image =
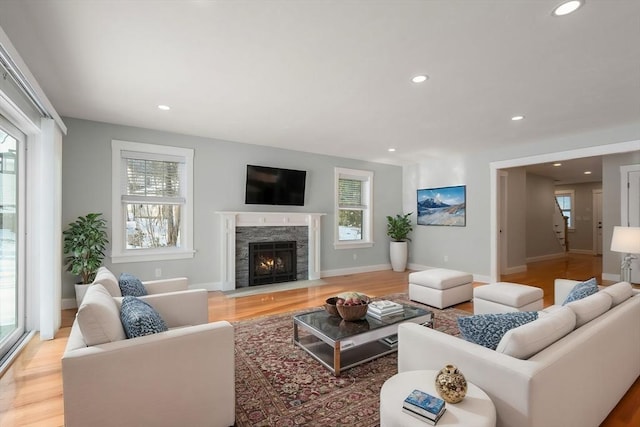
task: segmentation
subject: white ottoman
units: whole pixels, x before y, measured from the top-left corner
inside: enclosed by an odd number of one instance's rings
[[[420,420],[402,411],[402,405],[404,400],[415,388],[435,396],[439,396],[435,390],[435,378],[438,372],[434,370],[421,370],[417,371],[408,371],[394,375],[383,384],[380,393],[380,427],[423,427],[429,425],[424,421]],[[437,427],[496,427],[496,413],[494,404],[485,392],[467,380],[467,394],[461,402],[454,404],[447,403],[445,412],[437,423]]]
[[[473,276],[468,273],[452,270],[440,268],[436,268],[417,272],[409,273],[409,299],[426,304],[440,309],[464,302],[472,300],[473,296]]]
[[[493,284],[485,285],[476,287],[473,291],[473,296],[474,314],[490,314],[520,311],[539,311],[543,309],[543,289],[531,286],[505,282],[499,282]]]

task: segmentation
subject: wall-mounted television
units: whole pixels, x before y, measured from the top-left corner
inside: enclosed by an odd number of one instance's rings
[[[245,200],[245,204],[281,205],[304,206],[305,187],[306,179],[306,171],[286,169],[252,165],[247,165],[246,183]]]

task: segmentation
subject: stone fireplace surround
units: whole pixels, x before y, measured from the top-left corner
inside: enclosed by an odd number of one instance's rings
[[[285,212],[225,212],[217,212],[221,217],[221,282],[223,291],[236,289],[236,228],[241,227],[307,227],[308,233],[308,280],[320,279],[321,217],[326,214],[321,213]]]

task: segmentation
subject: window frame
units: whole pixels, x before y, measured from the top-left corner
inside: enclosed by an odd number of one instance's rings
[[[153,144],[116,140],[112,140],[112,182],[111,257],[112,263],[139,262],[172,260],[193,258],[195,252],[193,248],[193,166],[194,150],[192,149]],[[179,157],[185,160],[184,172],[180,182],[185,202],[182,206],[181,211],[180,238],[181,248],[142,248],[126,249],[125,210],[125,205],[122,200],[123,180],[127,178],[122,155],[123,152],[138,152],[142,154]]]
[[[334,198],[335,208],[334,245],[334,249],[349,249],[371,247],[374,245],[373,236],[373,223],[372,219],[373,205],[373,184],[374,173],[371,171],[351,169],[336,167],[334,171]],[[362,237],[360,240],[347,240],[343,241],[339,240],[339,213],[341,209],[339,203],[339,179],[354,179],[362,182],[362,209],[363,214]]]
[[[568,230],[575,231],[575,191],[567,189],[568,190],[554,190],[554,196],[557,204],[557,196],[568,196],[570,201],[570,210],[569,208],[570,215],[569,219]],[[560,207],[560,211],[564,214],[565,210]]]

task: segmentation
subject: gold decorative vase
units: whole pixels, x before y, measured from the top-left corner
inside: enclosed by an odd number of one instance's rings
[[[435,379],[435,388],[439,395],[448,403],[457,403],[463,400],[467,391],[467,383],[463,374],[459,371],[455,365],[448,364],[440,370]]]

